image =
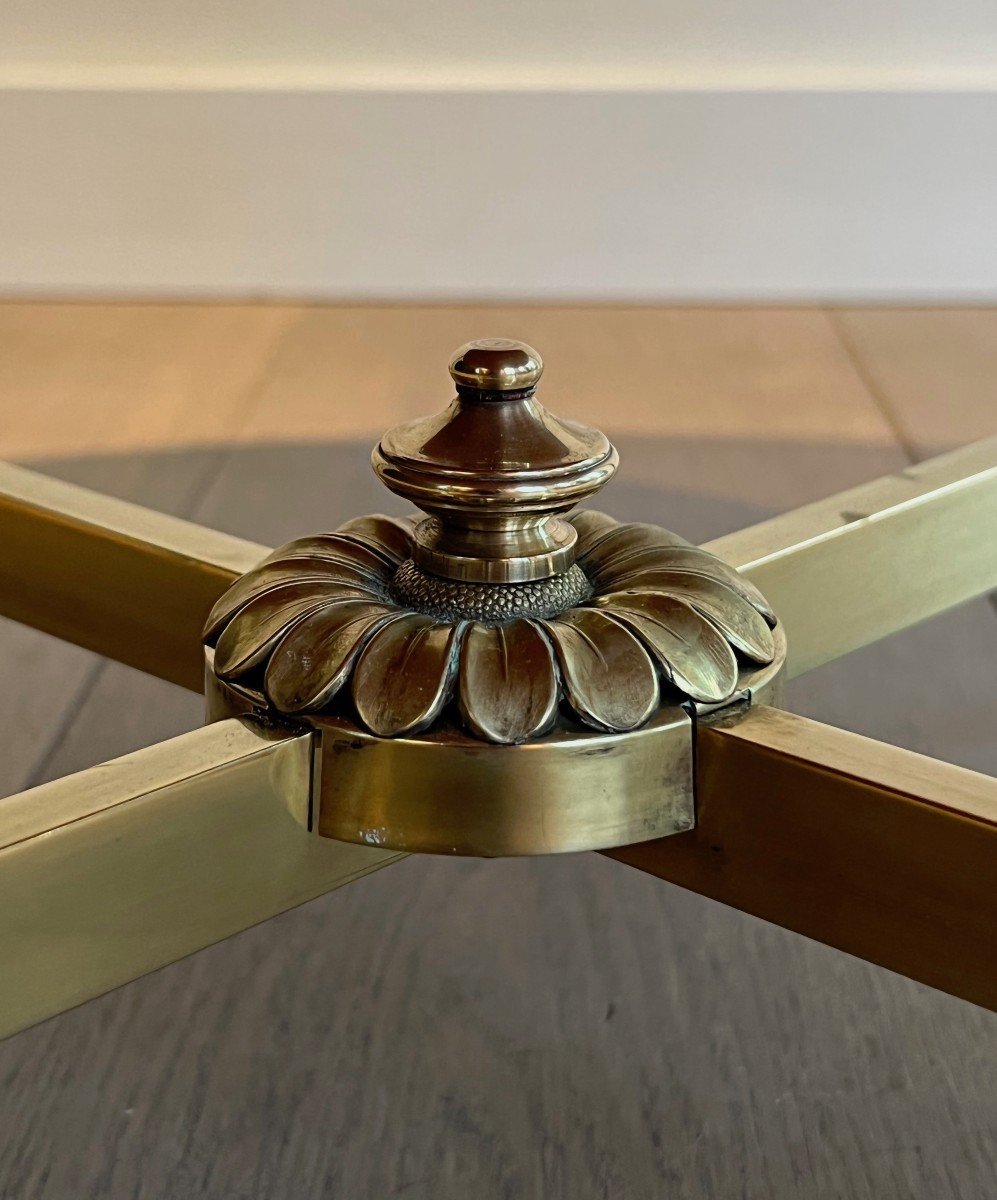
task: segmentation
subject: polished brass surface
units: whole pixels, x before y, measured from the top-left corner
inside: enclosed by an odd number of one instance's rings
[[[568,571],[575,559],[575,531],[560,516],[604,485],[617,469],[617,453],[602,433],[556,417],[540,406],[534,391],[543,369],[539,354],[524,344],[496,338],[467,344],[455,355],[450,368],[458,393],[446,411],[399,426],[384,435],[372,455],[373,466],[385,485],[430,515],[416,527],[413,554],[415,563],[429,574],[452,580],[481,583],[516,583],[547,578]]]
[[[0,465],[0,614],[188,688],[200,690],[204,671],[198,632],[217,597],[237,575],[248,570],[267,553],[266,548],[5,463]]]
[[[328,837],[369,845],[440,854],[492,856],[563,853],[664,837],[692,828],[694,820],[691,719],[682,709],[672,709],[639,731],[595,738],[560,729],[541,741],[515,746],[495,745],[446,732],[396,740],[379,739],[333,719],[318,719],[315,724],[321,735],[318,831]]]
[[[993,953],[997,917],[997,780],[763,706],[732,727],[698,727],[696,759],[697,828],[680,836],[609,851],[611,856],[655,875],[988,1008],[997,1010],[997,954]]]
[[[398,856],[320,838],[307,830],[312,776],[313,732],[277,732],[238,720],[228,720],[0,801],[0,1036],[5,1036],[175,960],[387,864]]]
[[[547,735],[524,744],[505,745],[467,735],[451,721],[427,733],[392,740],[372,735],[339,715],[307,717],[320,736],[318,788],[315,803],[316,829],[328,837],[408,851],[486,856],[543,854],[592,849],[661,837],[691,827],[693,820],[692,728],[712,707],[666,707],[642,727],[625,732],[593,734],[562,718]],[[207,719],[266,712],[266,698],[248,687],[224,683],[214,671],[209,648],[206,652]],[[738,711],[753,703],[778,703],[784,647],[780,627],[775,628],[776,656],[768,668],[742,672]],[[553,696],[536,687],[529,700],[539,712],[553,704]],[[491,710],[493,719],[521,719],[497,706]],[[623,687],[619,703],[629,703],[629,693]]]
[[[785,626],[789,646],[787,675],[796,676],[997,587],[997,438],[990,438],[714,541],[706,547],[736,567],[769,597]]]
[[[469,342],[454,352],[449,365],[450,374],[457,386],[488,392],[524,391],[536,388],[543,370],[543,363],[539,354],[530,345],[512,340],[491,338]]]
[[[488,744],[450,728],[407,739],[380,739],[335,716],[310,720],[318,738],[319,767],[314,808],[316,830],[324,836],[364,845],[430,853],[486,856],[539,854],[591,849],[668,835],[692,827],[694,814],[691,716],[677,707],[637,732],[592,738],[562,727],[541,741],[515,746]],[[209,649],[207,669],[208,720],[258,712],[263,700],[223,684],[211,670]]]

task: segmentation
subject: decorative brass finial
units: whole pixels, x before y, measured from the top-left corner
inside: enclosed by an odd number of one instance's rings
[[[545,579],[567,572],[574,562],[577,533],[560,515],[602,487],[616,471],[618,455],[603,433],[558,418],[545,410],[534,396],[544,366],[539,354],[523,342],[486,338],[463,346],[451,359],[450,370],[458,392],[447,411],[397,427],[385,434],[371,456],[374,468],[385,485],[429,514],[415,529],[414,565],[433,576],[464,582],[509,583]]]
[[[617,453],[602,433],[550,415],[534,396],[543,369],[539,354],[522,343],[487,339],[462,346],[449,364],[457,393],[447,410],[387,432],[373,452],[372,465],[389,488],[422,508],[425,518],[359,517],[328,533],[298,539],[276,550],[217,601],[204,631],[210,716],[262,711],[306,723],[321,734],[312,821],[324,836],[405,850],[481,855],[545,853],[619,845],[683,831],[694,823],[692,723],[712,708],[772,698],[786,654],[782,628],[758,591],[723,560],[652,524],[622,524],[599,512],[564,513],[607,482],[617,467]]]
[[[209,617],[204,639],[214,650],[212,672],[225,685],[285,715],[339,713],[382,738],[411,737],[442,721],[492,743],[512,744],[541,738],[556,726],[622,733],[643,727],[659,709],[688,702],[715,706],[777,674],[784,649],[775,617],[757,590],[725,562],[656,525],[622,523],[590,510],[562,520],[562,514],[606,483],[617,467],[617,453],[602,433],[553,416],[534,397],[543,366],[539,354],[522,343],[487,339],[462,346],[450,364],[458,392],[447,411],[389,430],[372,453],[373,466],[387,486],[429,514],[421,520],[363,516],[330,533],[297,540],[277,550],[223,595]]]

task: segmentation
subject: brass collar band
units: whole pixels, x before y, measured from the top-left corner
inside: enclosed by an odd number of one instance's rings
[[[488,857],[533,855],[600,849],[652,840],[693,829],[695,822],[695,727],[697,720],[715,721],[746,710],[749,705],[779,702],[779,670],[771,671],[719,709],[691,704],[663,709],[645,727],[625,733],[604,734],[563,726],[541,740],[514,747],[490,744],[449,728],[400,739],[378,738],[343,717],[309,717],[307,726],[318,731],[311,822],[314,833],[344,841],[411,852]],[[207,651],[208,720],[259,711],[259,700],[229,687],[215,677]]]

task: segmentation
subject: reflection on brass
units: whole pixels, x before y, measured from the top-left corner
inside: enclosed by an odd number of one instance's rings
[[[664,707],[643,727],[625,732],[596,734],[563,719],[545,736],[519,745],[497,744],[469,734],[450,719],[426,733],[387,740],[365,731],[343,716],[322,715],[306,718],[320,736],[315,828],[324,836],[406,851],[487,856],[541,854],[600,848],[661,837],[692,827],[694,816],[692,737],[695,721],[715,710],[711,705]],[[266,697],[248,686],[226,683],[217,676],[209,647],[206,651],[207,719],[267,712]],[[778,703],[785,646],[778,625],[774,633],[776,652],[771,666],[742,673],[741,703]],[[534,702],[540,708],[550,700],[539,692]]]
[[[0,810],[0,1036],[7,1035],[173,961],[385,865],[399,856],[316,837],[307,830],[315,733],[276,731],[238,720],[228,720],[2,800]]]
[[[432,576],[478,583],[511,583],[542,579],[568,571],[575,558],[576,533],[561,515],[606,484],[617,468],[617,452],[601,432],[561,419],[545,410],[534,395],[543,368],[539,353],[524,344],[495,338],[469,343],[456,353],[449,367],[458,392],[446,411],[388,430],[372,453],[373,467],[386,486],[430,515],[416,527],[412,551],[415,563]]]
[[[395,740],[377,738],[334,719],[316,720],[321,736],[321,768],[318,799],[318,832],[328,837],[375,846],[443,854],[491,856],[560,853],[631,843],[681,833],[695,824],[691,718],[676,707],[638,731],[595,738],[561,730],[541,741],[515,746],[489,744],[448,731]]]
[[[326,837],[399,850],[487,856],[540,854],[597,848],[667,835],[691,828],[694,818],[692,719],[677,707],[661,714],[641,731],[596,737],[561,729],[536,742],[515,746],[491,744],[449,728],[403,739],[382,739],[338,717],[317,717],[309,722],[319,735],[313,821],[317,832]],[[206,650],[208,720],[261,710],[263,698],[221,682],[211,669],[211,650]]]
[[[997,587],[997,437],[987,439],[719,539],[708,548],[735,566],[762,589],[778,612],[789,642],[788,677],[796,676]]]
[[[450,374],[458,388],[468,388],[483,392],[525,392],[534,390],[544,369],[540,355],[525,343],[504,339],[482,339],[470,342],[455,351],[449,365]]]
[[[532,390],[540,371],[539,355],[518,343],[481,342],[462,348],[452,368],[460,392],[448,413],[388,433],[374,454],[375,466],[393,489],[411,496],[436,516],[420,523],[377,516],[350,521],[331,534],[302,538],[275,551],[218,600],[204,630],[219,680],[263,695],[271,710],[297,717],[321,714],[351,719],[377,737],[412,737],[448,720],[489,743],[517,744],[541,738],[559,725],[583,737],[585,728],[616,735],[642,728],[656,712],[690,701],[716,706],[751,687],[753,676],[776,661],[775,615],[756,589],[723,561],[656,525],[622,523],[590,510],[563,521],[559,516],[577,497],[580,478],[591,491],[593,462],[609,472],[616,458],[602,434],[567,427],[538,408]],[[427,524],[436,547],[451,544],[450,524],[463,529],[466,516],[490,563],[529,561],[532,575],[517,582],[480,582],[424,553]],[[526,552],[515,523],[561,541],[564,555],[556,571]],[[501,527],[477,515],[493,500],[502,518]]]

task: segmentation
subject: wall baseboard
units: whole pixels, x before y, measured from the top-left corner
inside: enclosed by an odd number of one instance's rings
[[[840,301],[997,301],[997,91],[462,91],[294,89],[0,88],[0,292],[6,296],[118,294],[130,296],[307,297],[342,300]]]

